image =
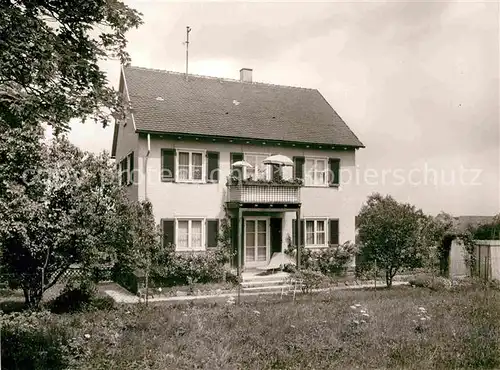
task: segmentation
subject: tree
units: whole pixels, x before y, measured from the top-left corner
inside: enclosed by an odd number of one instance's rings
[[[108,124],[111,114],[120,117],[124,117],[124,111],[117,92],[109,86],[105,73],[100,70],[98,61],[111,58],[118,58],[124,65],[131,60],[125,49],[127,42],[124,34],[129,30],[141,24],[141,15],[118,0],[88,0],[82,1],[34,0],[2,0],[0,6],[0,66],[0,129],[47,123],[58,132],[69,128],[69,121],[73,118],[93,117],[96,122],[100,122],[104,125]]]
[[[436,261],[439,266],[439,273],[441,276],[448,277],[449,273],[449,256],[450,254],[452,241],[461,234],[456,228],[453,217],[449,214],[445,212],[440,212],[434,219],[434,224],[436,233],[437,247],[430,255],[432,262]]]
[[[28,159],[19,159],[21,164],[31,163],[32,167],[28,167],[21,180],[9,177],[10,170],[0,171],[1,185],[6,191],[0,211],[0,240],[2,269],[10,275],[10,280],[17,282],[23,290],[27,306],[34,307],[38,306],[45,291],[54,285],[72,264],[80,264],[87,270],[102,262],[112,259],[121,239],[120,234],[124,230],[118,226],[123,220],[116,216],[121,204],[128,204],[123,190],[118,184],[116,170],[106,154],[96,155],[81,151],[64,138],[58,138],[49,145],[41,141],[29,147]],[[10,157],[9,146],[2,141],[0,145],[0,158]],[[18,164],[10,161],[3,162],[3,167]],[[11,136],[7,144],[18,143]],[[20,129],[19,136],[23,135]]]
[[[119,213],[124,214],[128,208],[123,191],[117,186],[115,170],[107,155],[96,156],[80,151],[63,138],[56,140],[52,146],[43,143],[42,123],[51,125],[57,135],[69,129],[69,120],[92,118],[106,126],[112,116],[123,120],[126,111],[117,92],[109,86],[106,75],[99,67],[99,61],[116,57],[123,65],[131,61],[125,49],[126,43],[125,32],[141,24],[140,14],[118,0],[63,1],[53,0],[0,0],[0,105],[0,244],[2,272],[19,282],[24,291],[27,304],[37,306],[44,292],[57,281],[72,263],[80,263],[89,268],[105,258],[111,258],[116,251],[116,244],[124,239],[123,217],[114,217]]]
[[[162,245],[160,237],[160,231],[155,223],[153,214],[152,205],[149,201],[143,201],[134,203],[129,214],[132,215],[130,232],[132,237],[132,241],[131,245],[127,246],[125,253],[129,253],[133,258],[133,267],[143,271],[145,275],[146,301],[148,301],[149,291],[149,279],[152,265],[154,264],[161,250]]]
[[[413,268],[422,267],[429,256],[431,246],[436,244],[439,232],[434,221],[431,217],[424,215],[422,211],[409,204],[399,203],[390,196],[383,196],[379,194],[369,196],[367,202],[362,208],[359,215],[359,228],[361,269],[370,269],[375,265],[384,271],[387,286],[391,288],[393,279],[397,272],[404,268]]]
[[[495,216],[491,222],[481,224],[472,226],[469,229],[473,236],[477,240],[500,240],[500,214]]]

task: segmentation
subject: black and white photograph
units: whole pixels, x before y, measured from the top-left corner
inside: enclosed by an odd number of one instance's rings
[[[496,1],[357,1],[0,0],[0,368],[8,370],[136,370],[449,369],[500,369],[500,3]]]

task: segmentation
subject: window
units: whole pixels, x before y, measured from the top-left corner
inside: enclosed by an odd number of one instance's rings
[[[312,186],[327,186],[327,160],[325,159],[306,158],[305,163],[305,185]]]
[[[120,161],[120,185],[127,185],[128,183],[128,162],[127,157]]]
[[[310,220],[305,219],[305,244],[308,246],[326,246],[326,220]]]
[[[265,165],[262,162],[270,155],[264,154],[244,154],[244,160],[248,162],[252,167],[244,167],[245,175],[245,179],[251,178],[255,180],[259,179],[268,180],[270,179],[270,173],[269,166]]]
[[[119,162],[118,166],[120,185],[128,185],[132,184],[133,180],[134,162],[134,154],[135,153],[131,152]]]
[[[127,156],[128,162],[128,179],[127,184],[129,185],[133,183],[134,179],[134,153],[132,152]]]
[[[205,157],[203,152],[189,151],[179,150],[177,154],[177,180],[181,182],[204,182],[204,157]]]
[[[176,233],[175,231],[176,238],[176,250],[183,251],[191,251],[204,250],[203,236],[204,232],[204,227],[203,229],[204,221],[201,219],[176,219]]]

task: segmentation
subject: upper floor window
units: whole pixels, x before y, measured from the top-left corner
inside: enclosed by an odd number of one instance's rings
[[[205,170],[204,165],[205,159],[204,161],[205,156],[203,152],[199,151],[178,150],[177,155],[177,177],[178,181],[185,182],[203,182],[205,177],[204,174]]]
[[[134,153],[132,152],[129,154],[120,161],[118,166],[120,178],[120,185],[129,185],[133,183],[134,179]]]
[[[305,185],[312,186],[326,186],[328,181],[327,160],[326,158],[305,158]]]
[[[219,182],[219,152],[201,150],[162,148],[161,153],[161,180],[164,182],[181,182],[202,183],[206,182],[215,183]]]
[[[269,180],[271,177],[270,166],[263,164],[263,161],[270,155],[264,154],[245,153],[244,158],[252,167],[244,167],[245,174],[245,178],[251,178],[255,180],[261,179],[264,180]]]

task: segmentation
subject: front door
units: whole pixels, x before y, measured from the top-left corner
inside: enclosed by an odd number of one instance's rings
[[[254,218],[245,218],[244,236],[245,256],[245,266],[250,267],[265,266],[269,260],[269,239],[270,241],[269,232],[269,218],[260,218],[256,217]]]
[[[276,253],[282,252],[282,218],[271,217],[270,222],[270,244],[271,252],[270,254],[272,259],[273,254]]]

